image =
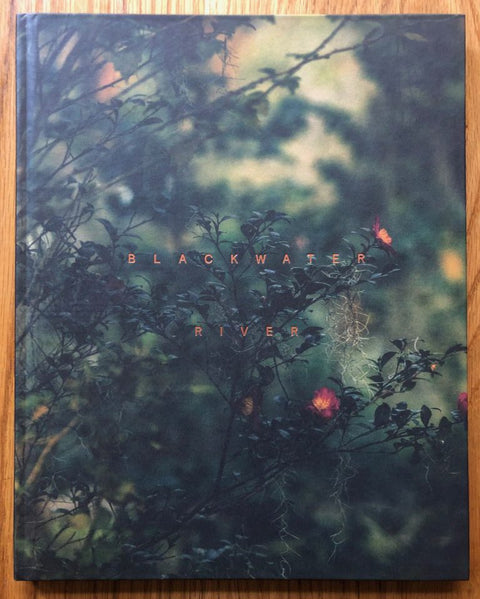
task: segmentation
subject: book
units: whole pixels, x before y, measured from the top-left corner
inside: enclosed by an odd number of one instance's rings
[[[17,168],[15,577],[22,580],[156,578],[464,579],[468,577],[468,510],[465,270],[464,19],[461,15],[333,16],[188,16],[25,14],[17,17]]]

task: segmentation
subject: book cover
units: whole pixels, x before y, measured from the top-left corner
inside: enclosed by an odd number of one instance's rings
[[[465,267],[464,78],[464,18],[456,15],[260,17],[27,14],[17,18],[17,168],[15,576],[19,579],[222,578],[461,579],[468,578],[468,513]]]

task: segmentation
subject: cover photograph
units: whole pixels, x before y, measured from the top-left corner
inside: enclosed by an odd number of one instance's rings
[[[20,580],[211,578],[433,580],[467,579],[469,570],[466,353],[464,99],[464,17],[459,15],[349,16],[178,16],[26,14],[17,16],[17,161],[15,471],[15,577]]]

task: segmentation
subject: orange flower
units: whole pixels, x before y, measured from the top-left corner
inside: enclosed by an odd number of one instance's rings
[[[97,84],[100,89],[97,91],[96,96],[97,101],[101,103],[107,103],[121,91],[118,84],[122,79],[122,74],[116,70],[114,64],[111,62],[105,62],[105,63],[97,74]]]
[[[326,387],[322,387],[314,392],[314,396],[311,402],[307,407],[309,411],[326,419],[332,418],[340,408],[340,402],[334,391]]]
[[[386,244],[391,245],[392,241],[392,239],[385,228],[381,228],[383,229],[380,229],[377,235],[377,238]]]
[[[249,416],[253,413],[255,406],[253,398],[250,396],[248,396],[241,401],[241,411],[244,416]]]
[[[382,248],[389,252],[395,253],[392,247],[392,239],[385,228],[380,228],[380,223],[379,218],[377,215],[372,229],[374,233],[376,240]]]

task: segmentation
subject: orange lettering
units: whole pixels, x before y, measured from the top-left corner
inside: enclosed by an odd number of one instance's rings
[[[262,264],[264,266],[267,255],[265,254],[261,255],[257,254],[255,254],[256,262],[258,264]]]
[[[271,326],[266,326],[266,336],[271,337],[273,336],[273,327]]]
[[[200,336],[202,336],[202,330],[203,330],[201,326],[195,326],[195,337]]]
[[[128,256],[128,263],[130,264],[134,264],[136,261],[136,257],[134,253],[129,253]]]
[[[179,258],[178,263],[179,264],[187,264],[187,262],[186,257],[184,253],[182,253]]]
[[[205,254],[204,259],[204,263],[208,265],[212,264],[213,262],[213,258],[212,254]]]
[[[288,263],[289,265],[291,262],[288,254],[285,254],[283,260],[282,259],[282,264]]]

